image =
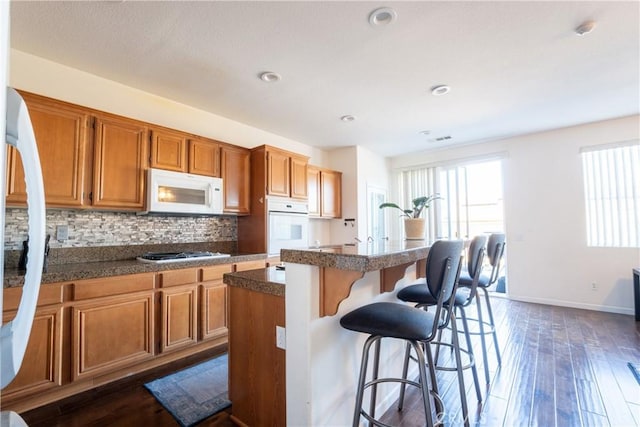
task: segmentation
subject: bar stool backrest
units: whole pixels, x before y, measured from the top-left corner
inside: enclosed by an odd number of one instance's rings
[[[428,254],[426,264],[426,283],[431,293],[437,300],[435,316],[439,321],[434,323],[434,333],[437,328],[444,328],[448,323],[450,316],[448,311],[452,304],[456,289],[461,265],[461,253],[463,249],[463,242],[460,240],[438,240],[431,247]],[[447,311],[442,312],[443,309]]]
[[[474,298],[482,270],[485,253],[485,246],[487,243],[487,236],[483,235],[478,235],[472,240],[468,249],[467,270],[472,281],[468,298],[464,305],[466,305]]]
[[[488,285],[493,284],[496,280],[498,276],[500,269],[500,264],[504,253],[505,243],[506,238],[504,233],[494,233],[489,236],[487,247],[487,251],[489,259],[492,269]]]

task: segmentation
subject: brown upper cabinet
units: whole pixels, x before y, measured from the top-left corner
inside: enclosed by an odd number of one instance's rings
[[[221,172],[220,165],[221,161],[220,156],[220,150],[221,144],[216,141],[198,137],[192,137],[188,142],[188,172],[194,174],[216,177],[221,177]]]
[[[339,218],[342,216],[341,209],[341,191],[342,173],[337,171],[330,170],[309,165],[308,170],[309,216],[323,218]]]
[[[220,177],[220,142],[172,130],[154,127],[151,131],[151,140],[150,167],[161,169],[215,177]]]
[[[244,148],[222,144],[220,152],[221,154],[221,173],[223,181],[224,191],[224,212],[242,215],[246,215],[250,213],[250,151]]]
[[[90,137],[88,133],[91,118],[86,109],[63,102],[27,93],[21,93],[27,105],[35,134],[42,170],[47,205],[58,207],[81,207],[89,202],[89,192],[92,167],[89,156],[91,149],[89,145]],[[26,201],[26,191],[23,166],[16,148],[7,147],[7,177],[6,199],[7,205],[24,205]]]
[[[44,183],[46,206],[56,208],[105,209],[139,211],[144,209],[145,195],[145,174],[148,167],[223,178],[225,199],[224,213],[246,215],[250,213],[250,150],[241,147],[99,111],[34,94],[20,91],[28,107],[39,151]],[[6,206],[25,206],[26,192],[22,162],[16,148],[7,146]]]
[[[92,203],[93,207],[102,208],[113,208],[125,210],[140,210],[144,209],[145,193],[145,175],[147,160],[147,151],[148,131],[144,123],[116,116],[102,114],[95,117],[94,146],[93,196]]]
[[[37,143],[43,176],[46,203],[47,207],[93,208],[127,210],[141,210],[144,206],[144,172],[146,168],[148,132],[145,124],[121,117],[95,111],[79,106],[28,93],[21,92],[29,111]],[[8,205],[24,206],[26,199],[23,168],[17,151],[10,147],[8,151],[8,158],[6,200]]]
[[[308,196],[307,181],[307,171],[308,157],[272,147],[264,145],[254,149],[252,157],[255,159],[263,159],[266,164],[266,171],[265,183],[266,195],[296,198],[306,200]]]
[[[187,172],[187,135],[181,133],[168,130],[152,128],[151,133],[151,142],[150,167],[154,168],[182,172]]]

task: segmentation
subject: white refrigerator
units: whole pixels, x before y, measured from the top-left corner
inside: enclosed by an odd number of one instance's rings
[[[16,376],[22,363],[32,326],[40,285],[44,256],[46,227],[44,193],[39,158],[34,134],[25,103],[16,91],[7,87],[8,80],[9,40],[9,1],[0,1],[0,63],[5,65],[0,68],[0,138],[17,149],[20,154],[24,168],[28,199],[27,206],[29,229],[28,234],[30,246],[22,296],[18,310],[14,318],[0,327],[0,389],[6,387]],[[0,240],[4,244],[0,256],[0,282],[3,283],[4,255],[5,197],[0,197]],[[18,415],[12,412],[1,412],[0,417],[0,426],[22,426],[26,425]],[[6,185],[6,147],[0,146],[0,188],[4,192]],[[2,292],[0,292],[0,313],[2,313]]]

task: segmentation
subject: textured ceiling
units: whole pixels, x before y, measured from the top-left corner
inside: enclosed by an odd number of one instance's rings
[[[11,47],[320,148],[359,145],[386,156],[486,140],[635,114],[640,111],[640,2],[384,2],[172,2],[103,1],[97,2],[11,2]],[[392,6],[397,12],[397,21],[385,27],[371,27],[367,15],[379,6]],[[588,18],[597,21],[593,33],[578,37],[572,30]],[[267,84],[256,78],[260,72],[269,70],[283,75],[280,82]],[[440,84],[451,85],[451,93],[437,98],[429,90]],[[354,122],[341,122],[340,117],[347,114],[357,116]],[[432,141],[449,135],[447,142]],[[428,137],[419,133],[429,129]]]

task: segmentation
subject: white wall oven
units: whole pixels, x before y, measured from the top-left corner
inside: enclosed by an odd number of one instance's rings
[[[308,247],[308,230],[309,226],[308,213],[308,206],[306,202],[297,201],[293,201],[289,199],[283,199],[267,198],[268,223],[267,230],[268,256],[280,256],[280,249],[287,249],[304,248]]]

